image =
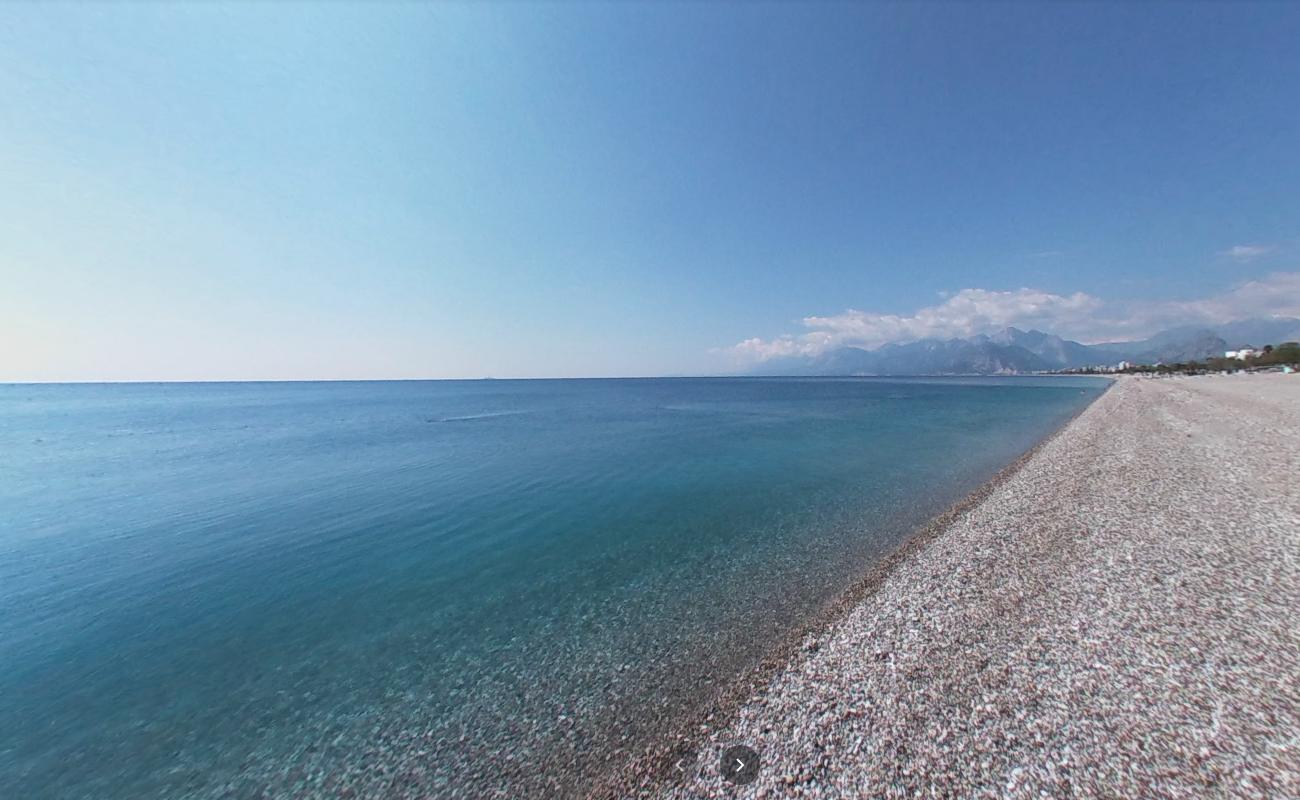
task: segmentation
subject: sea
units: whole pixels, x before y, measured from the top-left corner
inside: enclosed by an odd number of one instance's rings
[[[1068,420],[1105,390],[1104,380],[1059,377],[990,378],[778,378],[0,385],[0,798],[514,797],[580,794],[688,720],[825,609],[927,520],[967,495]]]

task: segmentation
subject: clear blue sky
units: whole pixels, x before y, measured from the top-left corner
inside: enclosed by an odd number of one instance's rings
[[[1143,301],[1196,309],[1253,281],[1254,294],[1291,292],[1300,240],[1300,5],[763,5],[224,5],[5,5],[0,11],[0,380],[631,375],[725,372],[737,341],[803,333],[803,318],[859,311],[908,317],[963,289],[1085,296],[1111,314]],[[1071,335],[1104,337],[1101,322],[1062,320]]]

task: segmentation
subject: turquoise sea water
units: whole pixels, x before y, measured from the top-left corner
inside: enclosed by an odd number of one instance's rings
[[[0,798],[81,798],[340,796],[556,795],[578,788],[670,728],[683,707],[708,698],[847,586],[910,529],[969,492],[1099,394],[1105,384],[1085,379],[678,379],[623,380],[0,386]]]

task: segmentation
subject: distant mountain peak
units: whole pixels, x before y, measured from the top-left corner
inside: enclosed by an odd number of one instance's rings
[[[1300,340],[1300,319],[1283,317],[1249,319],[1218,325],[1191,325],[1168,329],[1144,340],[1086,345],[1035,329],[1023,330],[1010,325],[991,334],[977,334],[966,338],[932,339],[889,343],[872,350],[847,345],[815,356],[787,358],[779,362],[765,362],[758,371],[770,374],[831,375],[1006,374],[1111,365],[1124,360],[1144,363],[1188,361],[1223,355],[1224,350]]]

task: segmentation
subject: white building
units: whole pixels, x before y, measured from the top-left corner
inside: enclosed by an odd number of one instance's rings
[[[1243,359],[1260,355],[1261,352],[1252,348],[1242,348],[1244,349],[1227,351],[1223,354],[1225,358],[1234,359]]]

